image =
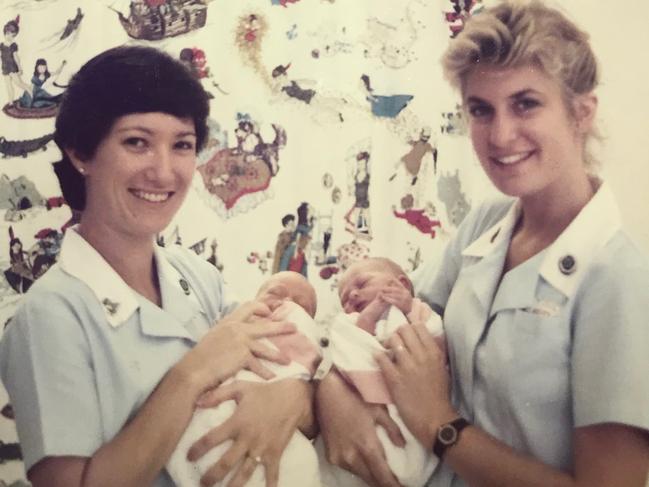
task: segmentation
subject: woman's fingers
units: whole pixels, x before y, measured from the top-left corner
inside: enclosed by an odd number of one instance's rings
[[[249,454],[242,459],[239,467],[231,478],[227,484],[227,487],[242,487],[250,478],[258,467],[263,467],[262,460],[260,456]]]
[[[277,487],[279,479],[279,460],[277,461],[271,462],[265,465],[265,471],[266,487]]]
[[[240,400],[241,396],[240,382],[235,381],[230,383],[221,385],[217,387],[210,389],[202,394],[198,399],[196,403],[196,407],[207,408],[215,407],[226,401],[231,400],[235,401],[238,404]]]
[[[254,373],[260,377],[265,380],[269,380],[274,378],[277,375],[261,363],[262,362],[253,357],[249,360],[248,364],[245,368],[250,371]]]
[[[368,448],[361,451],[363,464],[367,469],[369,477],[364,479],[371,485],[381,487],[399,487],[399,483],[392,472],[387,463],[383,449],[379,443],[376,448]]]
[[[245,446],[240,442],[235,441],[232,445],[221,457],[217,462],[205,472],[201,478],[201,486],[204,487],[212,486],[221,481],[239,464],[239,470],[245,466],[247,460]]]
[[[382,426],[393,444],[398,447],[404,447],[406,443],[404,438],[398,426],[390,416],[386,408],[382,407],[376,407],[374,413],[374,419],[376,424]]]
[[[250,351],[253,356],[259,359],[263,359],[284,365],[288,365],[290,362],[290,358],[276,348],[270,346],[262,341],[257,340],[250,343]]]
[[[296,328],[294,324],[286,321],[273,321],[269,319],[263,319],[252,323],[244,324],[241,328],[250,338],[261,338],[287,334],[296,332]]]
[[[188,451],[187,456],[187,460],[194,462],[206,454],[209,450],[234,436],[234,428],[231,419],[229,419],[216,428],[212,429],[193,444]]]

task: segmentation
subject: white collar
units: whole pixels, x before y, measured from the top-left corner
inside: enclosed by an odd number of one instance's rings
[[[621,217],[613,194],[608,184],[602,183],[593,196],[568,226],[550,246],[546,248],[538,272],[547,282],[567,296],[571,296],[598,252],[613,236],[621,227]],[[463,256],[483,257],[495,250],[504,239],[508,241],[521,211],[520,201],[516,201],[501,220],[486,231],[462,252]],[[567,270],[561,263],[572,258],[572,267]]]
[[[121,277],[110,265],[78,232],[78,225],[67,229],[62,245],[58,262],[62,270],[84,282],[93,292],[102,306],[107,320],[112,327],[117,327],[126,322],[139,307],[138,295]],[[177,272],[165,258],[160,254],[160,250],[154,245],[154,253],[160,281],[172,281]]]

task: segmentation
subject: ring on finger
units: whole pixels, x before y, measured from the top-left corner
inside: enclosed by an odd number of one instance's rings
[[[247,455],[255,464],[259,464],[262,463],[262,459],[260,455],[255,455],[249,452]]]

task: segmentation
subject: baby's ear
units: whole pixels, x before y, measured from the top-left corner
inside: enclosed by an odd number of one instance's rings
[[[402,275],[398,276],[398,281],[412,294],[414,294],[414,290],[411,282],[409,278],[406,276],[402,274]]]

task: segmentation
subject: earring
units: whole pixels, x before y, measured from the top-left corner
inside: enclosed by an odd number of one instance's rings
[[[85,168],[81,167],[78,168],[79,173],[83,176],[85,176],[86,171]]]

